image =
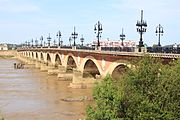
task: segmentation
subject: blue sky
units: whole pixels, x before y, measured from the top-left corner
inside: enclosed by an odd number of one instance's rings
[[[73,27],[76,26],[76,29],[79,35],[78,39],[76,40],[79,44],[81,35],[82,33],[85,39],[85,43],[91,43],[95,39],[95,35],[93,30],[94,24],[98,21],[102,22],[103,28],[102,39],[106,40],[108,38],[111,40],[119,40],[119,35],[123,26],[127,41],[128,40],[133,40],[138,43],[139,39],[139,35],[136,31],[136,24],[137,20],[140,20],[140,12],[142,8],[144,11],[144,18],[147,22],[148,26],[147,31],[144,35],[143,42],[149,45],[157,44],[157,38],[155,34],[155,30],[156,26],[160,23],[164,28],[164,36],[162,37],[161,44],[164,45],[169,44],[176,43],[180,44],[180,6],[180,0],[0,0],[0,43],[23,43],[32,39],[39,39],[42,34],[47,39],[49,32],[53,40],[58,38],[54,35],[60,30],[62,33],[62,39],[64,42],[64,44],[69,44],[68,38],[73,31]]]

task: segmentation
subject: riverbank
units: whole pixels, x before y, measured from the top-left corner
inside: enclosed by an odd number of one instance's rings
[[[4,59],[15,58],[17,53],[17,51],[15,50],[0,50],[0,59]]]
[[[38,70],[40,69],[35,69],[33,65],[31,65],[26,69],[14,69],[14,63],[18,63],[21,61],[14,59],[0,59],[0,120],[2,116],[6,120],[60,120],[58,119],[67,120],[84,120],[86,115],[86,106],[92,103],[92,89],[74,89],[68,87],[71,81],[59,80],[58,81],[57,76],[49,75],[45,72]]]

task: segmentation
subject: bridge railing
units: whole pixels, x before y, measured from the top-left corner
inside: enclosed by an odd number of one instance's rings
[[[104,51],[117,51],[130,52],[135,52],[135,47],[101,47],[101,50]]]
[[[180,54],[166,53],[146,53],[149,55],[153,57],[157,57],[170,58],[180,58]]]

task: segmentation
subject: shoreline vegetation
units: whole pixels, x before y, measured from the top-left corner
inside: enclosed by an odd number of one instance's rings
[[[15,58],[15,55],[0,55],[0,59],[4,59]]]
[[[179,98],[180,78],[180,60],[173,61],[168,64],[163,64],[158,60],[150,57],[150,56],[146,56],[136,63],[135,69],[128,69],[119,80],[113,80],[109,75],[100,83],[94,88],[93,93],[94,104],[87,107],[86,112],[86,120],[128,120],[156,120],[154,119],[161,120],[179,120],[180,113],[179,112],[179,108],[180,102]]]

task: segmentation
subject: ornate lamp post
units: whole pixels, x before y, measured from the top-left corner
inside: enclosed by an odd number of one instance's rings
[[[164,30],[163,32],[163,28],[160,24],[156,27],[156,31],[155,32],[157,37],[158,34],[158,47],[162,46],[161,45],[160,42],[160,36],[162,35],[163,37]]]
[[[74,26],[74,31],[71,35],[71,38],[75,40],[74,41],[73,46],[76,46],[75,39],[77,39],[78,35],[79,34],[75,32],[75,28]]]
[[[58,45],[59,47],[62,46],[61,41],[61,37],[62,35],[60,31],[59,30],[56,36],[58,37],[59,41]]]
[[[30,47],[30,41],[28,41],[28,47]]]
[[[71,47],[71,43],[72,39],[73,38],[69,37],[69,42]]]
[[[50,43],[51,39],[50,34],[49,35],[47,38],[48,43],[48,47],[50,47]]]
[[[81,45],[83,46],[84,39],[82,34],[82,38],[81,36],[80,40],[82,44]]]
[[[46,45],[46,41],[44,41],[44,48]]]
[[[60,45],[61,43],[61,48],[63,46],[63,42],[61,37]]]
[[[95,34],[97,34],[96,38],[97,36],[97,49],[99,49],[100,45],[100,40],[99,42],[102,32],[103,28],[102,30],[102,24],[98,21],[99,22],[95,24],[94,27]]]
[[[56,46],[56,40],[55,38],[53,42],[54,46]]]
[[[120,38],[122,42],[121,44],[123,48],[124,44],[123,41],[124,41],[126,36],[125,35],[123,32],[123,27],[122,30],[122,34],[120,34]]]
[[[28,42],[26,40],[25,42],[25,47],[29,46],[28,45]]]
[[[41,36],[40,38],[41,44],[41,48],[43,45],[43,36]]]
[[[136,22],[138,23],[136,24],[137,28],[137,33],[138,31],[140,35],[139,48],[139,52],[141,52],[141,47],[145,47],[144,46],[142,38],[143,33],[147,32],[146,31],[147,24],[146,21],[143,20],[143,10],[141,10],[141,20]]]
[[[38,41],[36,37],[35,43],[36,49],[38,46]]]
[[[31,41],[31,47],[33,47],[33,38]]]

